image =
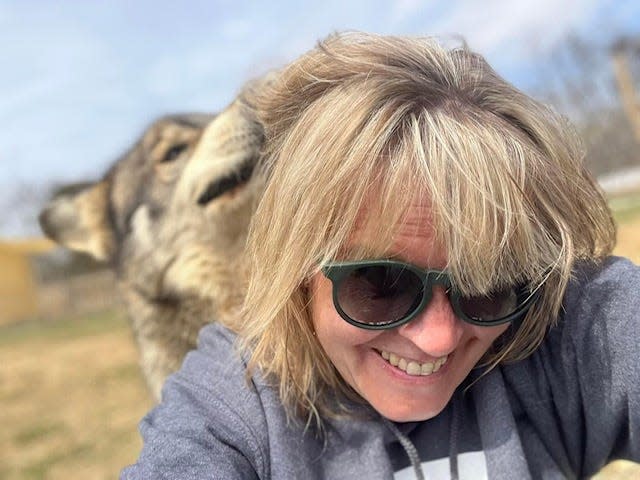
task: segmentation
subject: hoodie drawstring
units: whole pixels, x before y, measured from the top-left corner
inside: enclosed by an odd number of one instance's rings
[[[452,417],[450,434],[449,453],[449,458],[450,476],[451,480],[458,480],[459,476],[458,465],[458,437],[460,425],[460,416],[461,408],[460,404],[462,392],[458,394],[454,394],[452,401]]]
[[[389,420],[383,417],[383,420],[387,426],[396,437],[406,452],[409,458],[417,480],[423,480],[425,479],[419,455],[415,447],[409,438],[401,432],[395,424]]]
[[[460,404],[461,398],[461,394],[454,394],[452,401],[452,415],[449,448],[449,458],[450,476],[452,480],[458,480],[459,476],[458,465],[458,437],[460,425],[460,416],[461,408]],[[408,456],[414,471],[417,480],[424,480],[424,475],[419,455],[416,448],[409,438],[399,430],[395,424],[382,416],[383,421],[398,440],[404,449]]]

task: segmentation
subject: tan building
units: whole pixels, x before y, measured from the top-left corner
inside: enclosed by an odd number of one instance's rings
[[[14,240],[0,240],[0,324],[4,324],[25,318],[36,316],[39,312],[39,300],[38,287],[33,267],[33,258],[51,251],[56,248],[55,243],[43,238]]]
[[[103,265],[97,264],[89,257],[71,252],[44,238],[17,240],[0,240],[0,325],[11,323],[30,318],[55,318],[65,315],[81,314],[119,307],[120,303],[116,291],[113,273]]]

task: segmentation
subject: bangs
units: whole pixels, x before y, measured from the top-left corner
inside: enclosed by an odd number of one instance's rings
[[[447,269],[458,287],[465,295],[486,294],[495,289],[523,283],[538,287],[563,254],[562,240],[555,232],[552,222],[546,222],[545,203],[537,205],[529,199],[541,197],[531,179],[546,160],[526,135],[496,118],[483,118],[484,114],[452,117],[443,110],[427,113],[421,112],[408,114],[378,157],[375,170],[377,174],[353,226],[367,239],[366,245],[357,245],[347,251],[352,260],[387,257],[394,241],[394,235],[412,201],[421,196],[429,198],[431,213],[424,221],[433,224],[435,245],[447,252]],[[344,251],[337,256],[346,256]]]
[[[322,125],[316,120],[317,131],[312,134],[329,140],[334,157],[320,148],[314,152],[324,160],[309,163],[320,167],[308,175],[325,185],[324,194],[306,196],[311,202],[302,209],[309,213],[315,206],[326,213],[317,217],[328,229],[316,233],[316,239],[323,238],[315,262],[320,258],[320,264],[347,256],[353,260],[388,256],[398,227],[411,204],[417,197],[426,196],[430,202],[432,215],[424,220],[433,224],[435,244],[444,249],[448,257],[447,269],[463,294],[486,294],[497,288],[523,283],[538,285],[563,255],[562,239],[543,200],[542,185],[536,182],[536,171],[544,169],[545,158],[527,135],[500,119],[484,112],[450,115],[445,107],[429,112],[416,109],[414,105],[394,105],[379,109],[355,128],[353,116],[348,119],[352,129],[335,121]],[[367,239],[366,244],[344,249],[356,229]],[[317,263],[309,275],[316,273],[319,267]],[[322,142],[309,139],[316,147]],[[302,145],[295,143],[299,153]]]
[[[528,136],[503,120],[489,113],[458,106],[458,114],[452,115],[443,109],[411,116],[410,130],[404,137],[403,146],[415,161],[420,172],[421,187],[429,193],[432,202],[433,220],[437,243],[443,246],[448,256],[447,268],[458,287],[465,294],[486,294],[495,289],[524,282],[534,285],[540,284],[551,267],[561,259],[563,249],[561,239],[557,237],[553,224],[544,220],[549,217],[544,202],[535,203],[532,198],[544,198],[538,188],[537,175],[547,161]]]
[[[321,265],[345,256],[345,247],[355,230],[372,229],[367,246],[348,252],[358,258],[384,252],[391,246],[397,226],[416,193],[414,180],[418,173],[414,159],[396,151],[398,146],[396,139],[399,126],[410,109],[410,105],[379,105],[377,96],[359,96],[346,86],[328,92],[308,109],[285,141],[285,149],[278,153],[279,163],[275,165],[272,178],[284,178],[282,183],[271,182],[271,186],[289,200],[289,206],[279,210],[293,223],[291,231],[297,234],[286,239],[288,250],[304,254],[308,270],[304,276],[308,278],[319,271]],[[305,173],[301,174],[293,164],[286,165],[281,159],[303,159]],[[279,171],[280,167],[295,178],[297,182],[287,181]]]

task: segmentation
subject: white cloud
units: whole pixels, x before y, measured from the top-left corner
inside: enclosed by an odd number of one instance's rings
[[[391,11],[389,17],[389,21],[392,27],[399,25],[407,21],[411,16],[416,14],[425,7],[425,2],[422,0],[395,0],[391,5]]]
[[[516,59],[520,56],[528,56],[546,51],[562,40],[565,34],[583,23],[592,16],[601,2],[597,0],[566,0],[562,2],[555,0],[523,0],[513,1],[487,0],[480,2],[472,0],[464,0],[450,4],[452,8],[431,27],[436,34],[462,34],[467,40],[472,48],[486,55],[499,55]]]
[[[616,1],[606,0],[381,0],[334,0],[303,4],[289,0],[270,2],[223,0],[190,3],[188,8],[160,0],[89,2],[62,0],[54,4],[19,0],[0,0],[0,61],[6,67],[0,77],[0,123],[5,124],[0,134],[0,188],[20,182],[34,185],[56,179],[96,175],[132,140],[152,117],[169,111],[216,110],[228,103],[241,84],[249,78],[288,61],[314,46],[315,42],[335,30],[353,29],[392,34],[464,34],[473,49],[480,51],[504,74],[516,75],[536,64],[535,56],[553,48],[569,30],[592,28],[603,8],[609,8],[619,25],[632,25],[625,19],[638,13],[637,0]],[[596,27],[594,33],[607,39],[611,32]]]
[[[226,39],[231,40],[241,39],[245,37],[255,29],[252,23],[245,18],[234,18],[224,22],[221,26],[220,30],[222,34]]]

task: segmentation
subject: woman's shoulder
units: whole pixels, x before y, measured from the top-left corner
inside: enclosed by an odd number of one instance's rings
[[[581,263],[575,270],[571,281],[568,287],[563,304],[564,317],[570,320],[572,315],[587,310],[598,310],[604,313],[614,310],[619,311],[627,305],[637,305],[640,300],[640,267],[629,260],[621,257],[609,257],[600,264]]]
[[[139,424],[145,445],[137,464],[124,472],[122,478],[180,478],[188,476],[185,471],[191,472],[190,478],[232,478],[234,474],[244,478],[262,477],[270,468],[267,427],[266,408],[275,401],[273,392],[256,384],[255,377],[247,378],[245,363],[235,347],[236,337],[231,331],[215,323],[203,328],[199,336],[198,348],[188,353],[181,368],[167,379],[162,391],[162,400]],[[285,413],[271,407],[271,416]]]
[[[221,324],[214,322],[203,327],[199,332],[197,346],[197,351],[200,351],[213,359],[220,359],[224,361],[238,359],[237,354],[233,352],[237,351],[236,344],[238,340],[237,334]]]
[[[187,354],[179,371],[169,377],[163,390],[163,399],[168,390],[175,386],[188,387],[223,402],[227,401],[236,406],[238,397],[248,398],[257,396],[256,383],[262,383],[260,377],[256,375],[248,377],[246,361],[237,346],[237,335],[227,328],[217,323],[213,323],[203,327],[199,335],[197,348]]]
[[[608,375],[617,375],[622,372],[613,369],[624,364],[635,369],[639,353],[637,333],[640,326],[640,268],[627,259],[616,257],[609,257],[599,266],[585,265],[578,268],[566,293],[561,316],[556,327],[551,329],[548,335],[549,346],[561,348],[567,358],[570,351],[579,370],[595,372],[602,378]]]
[[[577,268],[566,292],[560,317],[556,325],[550,330],[544,343],[549,348],[540,350],[551,354],[555,349],[563,353],[565,361],[570,353],[584,369],[589,364],[601,371],[615,361],[624,361],[627,356],[636,354],[639,343],[636,336],[640,322],[640,267],[625,258],[609,257],[599,265],[584,264]]]
[[[640,268],[627,259],[616,257],[609,257],[599,265],[583,263],[576,268],[565,295],[559,318],[548,330],[540,346],[528,357],[515,363],[501,366],[507,381],[525,402],[532,398],[544,404],[552,398],[559,402],[577,405],[576,400],[593,394],[597,396],[613,384],[622,385],[634,375],[640,374],[640,343],[637,337],[640,326]]]
[[[640,345],[638,334],[640,327],[640,267],[625,259],[612,257],[597,265],[582,265],[577,268],[565,296],[563,309],[556,325],[551,327],[539,348],[530,356],[519,362],[501,367],[513,407],[517,412],[521,422],[536,425],[530,432],[543,432],[541,440],[556,456],[556,463],[570,465],[572,471],[593,474],[611,457],[636,458],[639,446],[633,439],[640,438],[637,431],[628,427],[639,423],[630,420],[640,409],[640,388],[637,380],[640,376]]]
[[[588,363],[601,370],[604,362],[610,362],[614,357],[621,358],[636,351],[638,343],[635,337],[637,329],[640,324],[640,268],[629,260],[621,257],[609,257],[599,264],[583,263],[577,266],[567,289],[558,320],[549,330],[541,346],[533,355],[533,361],[546,361],[561,362],[566,367],[573,365],[585,367]]]

